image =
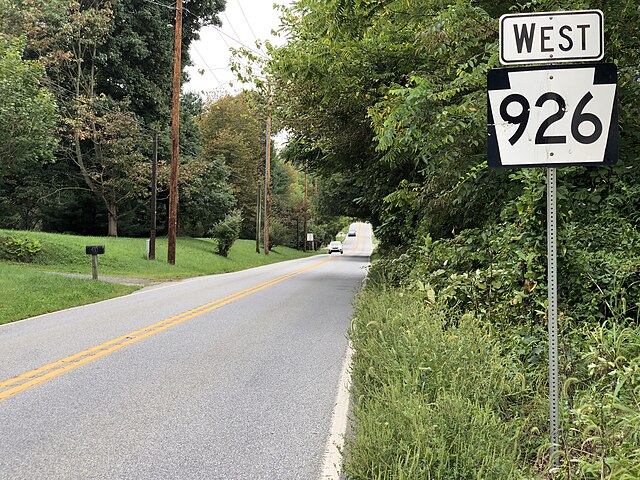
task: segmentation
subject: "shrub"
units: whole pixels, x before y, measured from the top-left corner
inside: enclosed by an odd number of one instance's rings
[[[239,237],[242,220],[241,214],[239,210],[234,210],[221,221],[214,225],[210,233],[217,241],[218,254],[226,257],[233,244]]]
[[[295,247],[295,232],[291,232],[284,224],[284,223],[275,218],[271,218],[269,225],[269,244],[270,248],[274,248],[278,246],[284,246]]]
[[[30,263],[34,258],[42,249],[42,244],[36,240],[10,237],[0,237],[0,259],[26,263]]]
[[[565,388],[568,408],[565,412],[565,422],[569,427],[565,433],[565,464],[558,478],[563,479],[579,478],[584,479],[628,480],[640,478],[640,402],[638,396],[640,389],[640,328],[627,319],[628,327],[614,323],[593,327],[585,324],[571,335],[578,358]]]

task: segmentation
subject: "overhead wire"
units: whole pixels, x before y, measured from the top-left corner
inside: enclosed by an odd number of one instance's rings
[[[267,56],[262,52],[257,50],[247,45],[240,40],[240,36],[224,11],[222,13],[232,31],[236,37],[230,35],[223,31],[218,27],[212,24],[212,26],[224,42],[228,49],[232,48],[227,39],[228,38],[239,45],[261,57],[265,58]],[[206,62],[202,54],[196,49],[195,44],[192,43],[191,47],[194,49],[214,78],[223,89],[228,92],[228,90],[217,77],[213,71]],[[238,1],[238,5],[243,16],[257,44],[257,38],[252,27],[251,26],[240,3]],[[160,6],[169,9],[174,10],[177,8],[173,5],[169,5],[153,0],[142,0],[148,3]],[[187,8],[183,7],[184,12],[191,13]]]
[[[197,49],[193,43],[192,46],[191,46],[200,58],[206,67],[221,87],[224,90],[229,93],[230,93],[228,90],[218,78],[214,72],[209,66],[203,56]]]
[[[235,35],[239,42],[240,36],[235,29],[233,25],[228,18],[229,17],[225,14],[227,13],[223,11],[222,13],[224,16],[227,22],[227,23]]]
[[[257,44],[258,40],[248,19],[244,11],[240,2],[240,0],[236,0],[236,1],[245,20],[253,36]]]
[[[152,4],[159,6],[161,6],[168,9],[174,10],[176,9],[175,5],[169,5],[165,4],[152,0],[143,0],[144,2]]]
[[[231,36],[219,29],[219,27],[213,26],[213,27],[223,35],[244,47],[245,48],[262,57],[266,57],[266,55],[262,52],[258,51],[253,48],[248,46],[239,40]]]
[[[223,42],[224,42],[228,49],[232,48],[231,47],[224,36],[222,34],[219,30],[216,30],[216,31],[219,35]]]

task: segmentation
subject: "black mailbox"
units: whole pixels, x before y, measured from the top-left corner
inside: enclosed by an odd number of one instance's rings
[[[89,255],[93,255],[104,254],[105,252],[105,246],[103,245],[99,245],[93,246],[87,245],[86,248],[86,254]]]

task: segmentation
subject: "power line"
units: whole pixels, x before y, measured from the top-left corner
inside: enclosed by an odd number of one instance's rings
[[[193,43],[192,46],[191,46],[200,58],[206,67],[213,76],[214,78],[224,90],[228,92],[228,90],[227,89],[214,73],[213,69],[211,69],[204,58],[197,49]]]
[[[155,0],[143,0],[144,2],[152,4],[166,8],[171,10],[175,10],[175,6],[173,5],[169,5],[154,1]]]
[[[221,34],[225,36],[244,47],[245,48],[260,56],[264,58],[266,58],[265,54],[254,49],[241,42],[241,41],[227,34],[218,28],[218,27],[214,26],[213,28],[215,28]]]
[[[227,23],[235,35],[239,42],[240,36],[237,32],[228,18],[228,17],[226,14],[226,12],[222,12],[224,16],[227,21]]]
[[[236,1],[245,20],[256,42],[257,44],[258,42],[258,41],[257,37],[254,32],[241,5],[239,0],[236,0]]]
[[[216,30],[216,31],[227,47],[229,50],[231,47],[225,38],[219,30]]]

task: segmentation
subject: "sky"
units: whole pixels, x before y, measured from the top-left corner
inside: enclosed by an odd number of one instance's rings
[[[186,68],[191,80],[184,85],[184,90],[201,93],[205,96],[212,91],[220,92],[224,89],[227,93],[236,93],[242,90],[243,86],[235,78],[229,67],[230,56],[229,47],[239,47],[243,45],[255,49],[256,39],[263,40],[270,39],[276,46],[281,44],[285,41],[280,38],[274,38],[270,31],[279,29],[279,13],[273,9],[274,2],[283,5],[289,5],[294,0],[226,0],[226,10],[219,15],[223,27],[206,26],[200,32],[201,38],[190,47],[190,55],[194,66]],[[233,86],[228,85],[233,81]]]

